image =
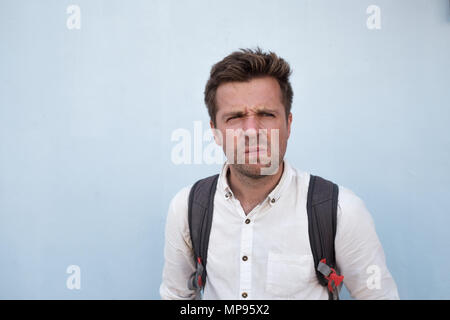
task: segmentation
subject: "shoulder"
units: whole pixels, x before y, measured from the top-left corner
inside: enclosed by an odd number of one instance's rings
[[[341,185],[337,185],[339,186],[339,190],[338,205],[342,208],[340,209],[344,208],[348,210],[352,210],[357,209],[362,207],[360,206],[364,206],[364,201],[350,189]]]
[[[175,228],[184,233],[187,228],[188,220],[188,201],[190,190],[192,185],[184,187],[177,192],[170,202],[167,219],[167,225]]]
[[[179,218],[183,218],[187,219],[188,203],[190,193],[192,188],[196,183],[194,183],[180,189],[174,196],[170,202],[169,211],[169,216],[174,215]],[[206,181],[210,182],[212,178],[216,178],[217,175],[207,177],[196,181],[199,182]]]
[[[170,203],[170,208],[174,210],[179,211],[187,210],[188,206],[188,200],[190,191],[193,185],[189,185],[184,187],[177,192],[173,197]]]
[[[361,213],[361,209],[365,209],[365,205],[363,200],[350,189],[336,182],[325,177],[311,173],[306,171],[300,170],[294,167],[291,167],[291,175],[295,182],[304,192],[308,191],[310,179],[312,175],[321,177],[323,179],[336,184],[339,188],[338,199],[338,211],[345,211],[348,215]]]
[[[338,223],[343,227],[350,228],[352,229],[358,226],[361,227],[365,226],[369,227],[373,227],[373,220],[370,213],[367,208],[365,202],[354,192],[350,189],[341,185],[339,185],[338,207]]]
[[[338,206],[337,210],[338,218],[338,224],[342,226],[354,226],[360,223],[371,225],[373,225],[373,220],[362,198],[349,188],[325,177],[320,176],[320,177],[337,185],[339,189],[338,196]],[[309,181],[312,174],[307,172],[295,169],[293,171],[297,179],[297,183],[300,183],[305,192],[307,192],[309,185]]]
[[[186,186],[177,192],[170,202],[170,203],[167,215],[165,231],[166,236],[166,240],[174,246],[178,248],[182,247],[180,240],[181,238],[184,243],[190,246],[190,238],[188,220],[188,199],[191,186]]]

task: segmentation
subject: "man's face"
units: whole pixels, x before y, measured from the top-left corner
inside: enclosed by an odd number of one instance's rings
[[[259,77],[246,82],[230,82],[222,84],[217,88],[216,95],[216,127],[211,120],[211,128],[220,131],[221,137],[213,130],[217,141],[222,147],[231,165],[242,174],[254,178],[259,178],[266,174],[274,174],[283,160],[289,136],[292,119],[291,113],[286,120],[285,108],[282,103],[281,91],[277,80],[272,77]],[[239,154],[243,154],[245,149],[245,156],[240,158]],[[229,141],[230,133],[235,133]],[[272,171],[268,169],[276,170],[271,173],[263,173]]]

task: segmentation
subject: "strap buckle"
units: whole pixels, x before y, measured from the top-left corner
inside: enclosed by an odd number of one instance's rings
[[[326,264],[326,259],[322,259],[319,263],[317,269],[325,278],[328,282],[328,289],[331,293],[332,292],[337,289],[338,286],[340,285],[344,278],[344,276],[340,275],[337,274],[334,268],[332,268]]]
[[[204,283],[203,282],[203,278],[204,268],[201,257],[197,257],[196,270],[191,276],[188,282],[188,288],[191,290],[197,290],[203,288]]]

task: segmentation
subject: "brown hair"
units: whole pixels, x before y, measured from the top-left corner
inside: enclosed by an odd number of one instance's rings
[[[291,71],[289,64],[283,59],[279,57],[273,52],[264,53],[258,46],[255,50],[249,49],[241,49],[232,53],[216,64],[211,68],[210,77],[206,85],[204,95],[204,100],[207,107],[209,115],[215,127],[216,121],[215,117],[217,112],[217,107],[215,102],[216,90],[222,83],[238,81],[242,82],[249,81],[253,78],[265,76],[270,76],[275,78],[280,86],[282,97],[282,102],[285,108],[286,116],[286,120],[290,112],[293,98],[293,93],[289,78]]]

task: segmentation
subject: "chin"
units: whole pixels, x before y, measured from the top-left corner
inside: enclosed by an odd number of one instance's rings
[[[258,163],[256,164],[235,164],[233,165],[236,170],[243,175],[254,179],[261,178],[262,178],[268,175],[265,174],[261,174],[261,168],[266,168],[270,167],[270,164],[262,164]]]

